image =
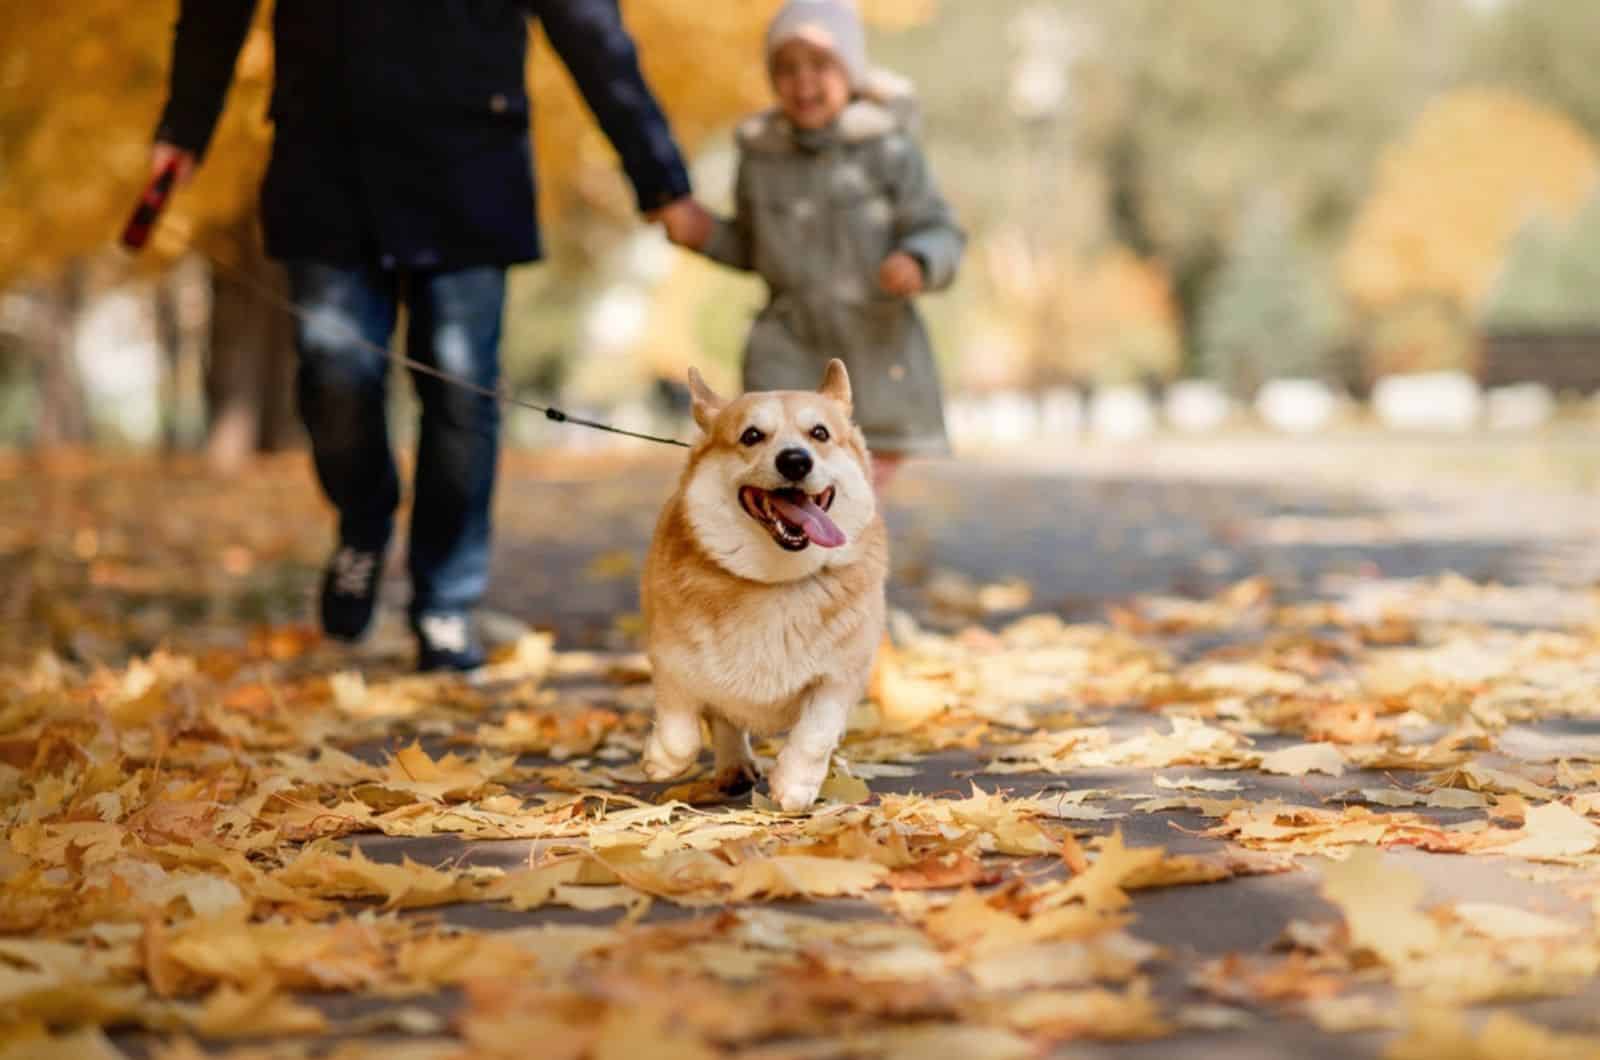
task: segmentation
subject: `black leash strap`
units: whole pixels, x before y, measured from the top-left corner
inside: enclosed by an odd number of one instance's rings
[[[569,424],[664,445],[689,448],[689,443],[680,440],[631,430],[572,415],[558,408],[531,403],[499,388],[485,387],[371,342],[350,329],[348,337],[351,342],[370,352],[375,352],[414,371],[499,402],[541,413],[552,422]],[[135,254],[146,245],[173,190],[177,169],[176,160],[160,169],[141,196],[122,233],[121,244]],[[231,266],[196,248],[190,247],[214,268],[228,276],[261,300],[302,321],[308,318],[306,311],[289,299],[265,286],[241,269]]]

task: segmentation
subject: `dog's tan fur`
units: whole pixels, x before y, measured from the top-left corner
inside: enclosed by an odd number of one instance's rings
[[[842,363],[834,360],[818,392],[756,392],[725,403],[690,369],[693,410],[704,435],[693,448],[676,491],[660,516],[643,575],[644,616],[654,677],[656,717],[642,764],[654,780],[677,776],[694,763],[702,746],[701,717],[711,720],[718,777],[756,779],[747,734],[790,731],[768,783],[773,798],[786,810],[803,809],[815,800],[850,711],[865,691],[885,620],[884,586],[888,567],[887,535],[870,482],[870,459],[861,433],[851,421],[849,380]],[[776,453],[794,445],[808,449],[816,462],[803,487],[809,493],[836,490],[829,514],[848,540],[842,547],[786,551],[740,505],[741,486],[775,489],[787,485],[773,466]],[[740,438],[754,425],[766,438],[752,447]],[[830,438],[820,443],[810,434],[820,423]]]

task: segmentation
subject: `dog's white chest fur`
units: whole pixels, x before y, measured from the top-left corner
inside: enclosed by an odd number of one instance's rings
[[[802,693],[838,666],[840,650],[851,636],[860,636],[860,612],[830,604],[830,580],[809,579],[800,583],[767,587],[751,593],[719,619],[665,650],[659,660],[685,688],[735,724],[756,732],[776,732],[792,725]],[[823,616],[831,613],[837,616],[831,624]]]

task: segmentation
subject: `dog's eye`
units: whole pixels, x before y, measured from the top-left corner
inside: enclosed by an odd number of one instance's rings
[[[749,427],[743,433],[740,438],[741,443],[746,446],[753,446],[758,444],[764,440],[766,436],[762,431],[754,427]]]
[[[829,441],[831,436],[827,428],[822,425],[817,425],[811,430],[810,434],[813,439],[820,443],[824,443]]]

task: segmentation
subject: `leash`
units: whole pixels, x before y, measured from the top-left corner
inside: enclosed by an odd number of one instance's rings
[[[631,430],[570,414],[556,407],[537,404],[521,398],[500,387],[490,388],[373,343],[342,322],[351,343],[400,364],[413,371],[490,399],[540,413],[548,420],[665,445],[690,448],[689,442]],[[123,230],[120,241],[129,251],[137,253],[147,244],[174,189],[178,165],[174,160],[161,169],[146,187]],[[191,246],[190,250],[204,258],[209,265],[251,292],[255,297],[303,322],[309,319],[307,311],[243,270],[225,263],[202,250]]]

